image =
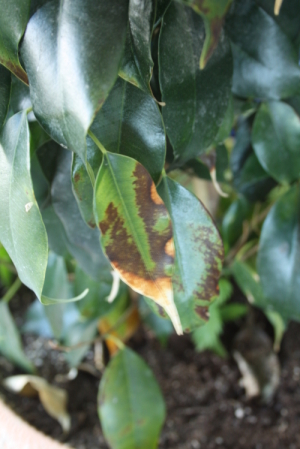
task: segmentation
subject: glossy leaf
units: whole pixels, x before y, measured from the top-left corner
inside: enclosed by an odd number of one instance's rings
[[[21,340],[18,329],[10,312],[8,305],[4,301],[0,301],[0,352],[9,360],[13,363],[17,365],[22,369],[28,372],[34,372],[34,367],[30,360],[28,359],[23,350]]]
[[[112,449],[125,449],[156,448],[160,431],[165,418],[165,405],[159,388],[152,372],[142,359],[131,350],[126,347],[114,357],[109,364],[101,380],[99,392],[99,414],[104,434]]]
[[[56,141],[74,151],[85,161],[86,155],[86,134],[95,114],[103,104],[116,79],[122,54],[126,31],[128,2],[124,1],[112,0],[108,2],[101,2],[73,0],[72,2],[64,2],[52,1],[47,3],[36,12],[29,21],[21,48],[21,54],[29,77],[31,97],[35,115],[45,129]]]
[[[0,131],[6,120],[10,98],[11,86],[11,75],[10,73],[4,66],[0,65]]]
[[[238,0],[235,4],[232,12],[226,23],[226,30],[232,42],[234,64],[233,89],[234,94],[244,97],[259,97],[267,99],[275,99],[286,98],[300,92],[300,69],[298,65],[298,55],[292,43],[277,24],[275,20],[270,16],[252,0]]]
[[[221,33],[225,17],[226,14],[233,0],[206,0],[202,1],[196,0],[180,0],[185,4],[193,8],[194,11],[202,16],[204,22],[205,28],[205,32],[206,36],[201,55],[200,62],[200,68],[203,69],[217,46]]]
[[[250,217],[251,211],[251,206],[249,202],[243,197],[239,197],[238,199],[231,203],[230,207],[227,209],[222,222],[222,236],[224,243],[224,245],[227,252],[237,241],[241,237],[243,230],[243,224],[246,219]]]
[[[157,105],[151,97],[130,84],[119,78],[102,108],[97,115],[92,125],[91,130],[102,143],[108,151],[122,154],[132,157],[146,167],[155,182],[159,180],[165,159],[165,147],[166,143],[165,132],[161,116]],[[90,177],[82,161],[75,155],[73,160],[72,173],[72,179],[74,192],[83,217],[89,225],[93,226],[95,222],[92,209],[93,193]],[[87,142],[87,159],[95,176],[97,175],[102,159],[101,153],[89,136]]]
[[[151,0],[129,0],[129,19],[125,45],[123,58],[119,72],[119,74],[122,78],[148,93],[152,94],[150,86],[150,80],[152,75],[153,65],[151,54],[151,41],[155,10],[155,2]]]
[[[255,117],[252,135],[253,146],[260,163],[269,174],[279,182],[284,183],[290,183],[300,178],[300,118],[290,106],[282,102],[274,102],[276,101],[261,105],[258,112]]]
[[[294,186],[282,197],[277,201],[269,213],[263,225],[260,241],[260,246],[258,256],[258,271],[261,281],[264,294],[267,299],[270,306],[281,314],[283,318],[300,319],[300,305],[298,300],[300,285],[300,275],[299,271],[300,261],[300,192],[298,186]]]
[[[7,121],[2,133],[0,141],[0,189],[1,193],[0,210],[0,240],[13,261],[22,282],[35,292],[37,297],[41,297],[47,263],[48,253],[47,235],[34,194],[30,173],[29,134],[26,112],[15,115]]]
[[[0,0],[0,9],[1,13],[0,18],[0,63],[7,67],[12,72],[25,83],[28,84],[28,79],[26,73],[20,63],[18,54],[19,48],[19,44],[24,32],[29,18],[30,0],[9,0],[9,3],[5,0]]]
[[[222,267],[223,255],[223,247],[221,239],[212,219],[200,201],[191,193],[179,184],[167,177],[164,177],[158,188],[158,193],[162,198],[171,216],[173,227],[175,250],[175,267],[173,277],[174,300],[177,307],[181,322],[184,329],[190,330],[196,326],[204,323],[208,319],[207,310],[210,300],[218,295],[218,283]]]
[[[167,210],[157,193],[155,186],[149,174],[141,164],[126,156],[106,152],[103,158],[103,162],[96,180],[94,210],[96,219],[101,231],[101,242],[106,254],[112,265],[119,274],[122,280],[138,292],[151,298],[163,307],[170,316],[178,333],[181,333],[181,325],[173,299],[173,294],[171,281],[174,253],[171,223]]]
[[[103,107],[97,115],[92,125],[91,130],[109,152],[122,154],[130,157],[138,161],[147,169],[155,183],[159,180],[164,165],[166,140],[164,127],[160,113],[157,105],[151,97],[125,81],[119,79],[116,83]]]
[[[9,107],[9,115],[11,116],[26,109],[31,108],[32,106],[30,98],[30,94],[29,87],[26,85],[16,77],[12,75],[11,86],[11,95]],[[27,118],[31,120],[34,116],[33,113],[29,113]]]
[[[230,45],[223,33],[211,58],[205,69],[200,71],[198,62],[204,43],[204,27],[201,17],[189,8],[174,2],[168,8],[163,21],[161,30],[159,52],[160,76],[160,83],[162,91],[162,100],[167,104],[163,109],[163,116],[168,136],[174,150],[175,158],[181,162],[186,161],[202,153],[212,144],[225,115],[230,97],[232,72],[232,63]]]

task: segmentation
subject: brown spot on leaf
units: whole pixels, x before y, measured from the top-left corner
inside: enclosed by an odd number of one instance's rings
[[[77,172],[74,177],[75,184],[76,183],[78,183],[81,177],[79,172]]]
[[[209,317],[208,307],[206,307],[196,306],[195,310],[196,314],[200,316],[204,321],[208,321]]]
[[[211,20],[209,25],[211,36],[210,34],[209,44],[204,60],[204,67],[208,61],[209,60],[218,44],[222,29],[224,21],[224,17],[215,17],[215,18]]]
[[[171,266],[173,263],[173,255],[166,253],[165,249],[167,244],[172,238],[172,231],[171,222],[165,206],[156,191],[155,186],[150,176],[146,170],[141,164],[137,163],[133,175],[134,179],[133,183],[135,191],[135,202],[138,210],[138,214],[144,223],[144,228],[147,235],[151,258],[154,263],[151,269],[147,268],[138,247],[131,234],[129,234],[123,217],[119,212],[118,208],[111,202],[108,206],[105,212],[105,218],[98,224],[104,237],[109,234],[108,244],[104,248],[111,263],[120,274],[120,277],[134,289],[138,292],[145,294],[149,297],[160,301],[161,305],[169,305],[172,297],[172,290],[171,279],[166,273],[166,266]],[[165,220],[165,229],[156,231],[155,226],[159,220]]]

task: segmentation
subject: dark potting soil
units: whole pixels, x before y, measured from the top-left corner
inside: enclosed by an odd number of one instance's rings
[[[166,348],[162,348],[157,340],[146,329],[140,329],[129,344],[142,356],[152,369],[161,388],[167,405],[167,418],[161,434],[159,449],[230,449],[300,449],[300,324],[291,323],[284,337],[279,355],[281,367],[281,376],[279,389],[270,404],[263,404],[257,399],[250,401],[246,399],[244,390],[239,384],[240,374],[233,358],[223,359],[209,352],[197,353],[194,349],[189,336],[180,337],[172,336]],[[0,386],[0,394],[15,411],[31,424],[43,432],[78,449],[107,449],[97,414],[97,392],[100,378],[81,371],[73,381],[57,383],[57,374],[67,373],[68,368],[61,353],[51,348],[46,340],[28,334],[24,339],[26,353],[34,362],[41,376],[67,390],[69,394],[69,403],[68,408],[72,418],[72,426],[70,434],[64,438],[59,424],[47,415],[38,399],[21,397],[8,392]],[[18,297],[12,301],[11,307],[17,321],[21,321],[22,310],[31,298],[23,296],[21,302]],[[9,362],[0,357],[0,379],[18,372]],[[223,341],[229,350],[237,325],[226,326]],[[262,315],[258,314],[260,325],[271,331]],[[92,352],[87,355],[86,363],[93,364],[93,356]]]

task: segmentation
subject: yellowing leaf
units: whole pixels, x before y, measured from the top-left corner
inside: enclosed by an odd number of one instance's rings
[[[171,278],[173,269],[174,257],[173,235],[170,217],[163,202],[157,193],[155,185],[146,169],[138,162],[126,156],[105,152],[102,165],[99,171],[95,186],[95,192],[94,211],[97,223],[102,233],[101,242],[109,260],[124,282],[137,292],[149,297],[164,308],[170,317],[178,334],[182,334],[182,329],[179,316],[174,302]]]
[[[65,433],[69,432],[71,425],[71,418],[67,411],[67,406],[68,396],[66,391],[60,388],[51,385],[44,379],[40,377],[31,375],[17,375],[6,378],[3,383],[6,388],[15,393],[18,393],[25,396],[34,396],[38,394],[41,402],[47,413],[60,423]]]

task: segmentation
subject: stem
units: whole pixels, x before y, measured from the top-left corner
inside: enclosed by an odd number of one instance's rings
[[[33,107],[31,107],[27,109],[26,112],[28,114],[33,111]]]
[[[17,277],[13,284],[10,287],[3,297],[2,300],[3,302],[8,303],[14,296],[21,286],[22,284],[21,280]]]
[[[110,334],[105,337],[105,340],[108,339],[112,340],[117,346],[120,350],[123,350],[125,348],[125,344],[118,338],[115,336],[111,334]]]
[[[103,154],[106,154],[107,152],[107,151],[101,143],[93,133],[90,129],[88,132],[88,134],[94,142],[99,149],[100,149]]]
[[[94,188],[95,182],[95,178],[93,170],[91,166],[87,160],[86,164],[86,168],[91,182],[93,188]]]

